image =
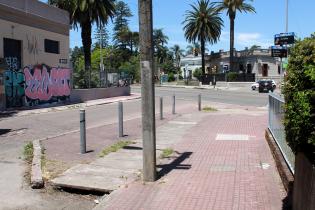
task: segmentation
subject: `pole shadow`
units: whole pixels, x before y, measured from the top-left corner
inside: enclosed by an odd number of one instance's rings
[[[178,156],[178,157],[171,162],[167,164],[159,165],[157,165],[157,169],[158,168],[162,169],[158,171],[158,179],[159,179],[164,176],[171,172],[173,170],[177,170],[175,169],[182,170],[188,170],[192,167],[191,166],[190,164],[181,164],[184,160],[188,159],[192,154],[192,152],[185,152],[181,153],[176,153],[181,155]]]

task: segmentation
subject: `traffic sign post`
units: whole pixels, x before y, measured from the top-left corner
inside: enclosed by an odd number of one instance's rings
[[[280,46],[272,46],[271,49],[271,56],[274,57],[282,58],[286,58],[288,54],[288,49],[286,47]]]
[[[274,37],[274,42],[276,46],[272,46],[271,49],[271,56],[274,57],[280,58],[280,86],[279,84],[280,94],[281,94],[282,75],[283,73],[283,64],[282,59],[288,57],[288,50],[287,45],[289,45],[294,44],[295,40],[295,33],[293,32],[289,32],[291,33],[284,33],[276,34]]]
[[[275,45],[281,45],[279,46],[294,44],[295,40],[295,36],[294,32],[289,32],[291,33],[286,33],[276,34],[274,38],[275,38],[274,41]]]

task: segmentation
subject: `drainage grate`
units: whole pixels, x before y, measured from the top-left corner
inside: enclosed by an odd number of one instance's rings
[[[248,141],[249,139],[249,135],[245,135],[233,134],[217,134],[216,139],[216,140],[231,141]]]

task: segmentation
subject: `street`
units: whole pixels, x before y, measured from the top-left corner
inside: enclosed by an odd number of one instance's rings
[[[90,204],[83,200],[77,201],[70,205],[66,199],[53,195],[43,201],[41,195],[31,190],[24,180],[25,164],[22,158],[23,147],[25,143],[37,139],[41,139],[72,131],[79,129],[79,112],[78,107],[63,111],[57,111],[39,114],[33,114],[25,116],[2,118],[0,121],[1,130],[0,143],[0,167],[2,168],[0,184],[0,194],[1,206],[15,208],[23,205],[32,206],[36,206],[40,209],[39,203],[46,206],[51,206],[60,205],[60,207],[66,206],[74,209],[81,206],[88,208]],[[260,94],[256,92],[243,92],[220,90],[208,90],[194,89],[174,88],[156,87],[156,113],[158,113],[159,102],[158,97],[164,96],[165,112],[171,112],[171,95],[176,94],[176,107],[184,106],[187,103],[197,103],[197,95],[202,93],[202,100],[212,102],[261,107],[267,106],[267,94]],[[87,121],[88,128],[117,123],[117,103],[86,107]],[[141,100],[124,101],[124,120],[136,119],[141,117]],[[133,87],[131,92],[140,93],[140,87]]]

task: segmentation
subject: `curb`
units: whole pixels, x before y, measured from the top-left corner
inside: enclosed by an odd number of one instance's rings
[[[41,165],[42,149],[39,140],[34,140],[33,143],[33,158],[31,168],[31,187],[34,189],[40,189],[44,187],[44,183],[41,169]]]
[[[265,131],[265,138],[269,146],[273,156],[281,179],[284,187],[287,192],[291,192],[293,188],[293,185],[294,177],[285,161],[285,160],[273,137],[268,128]]]
[[[67,105],[61,106],[52,107],[40,108],[32,110],[22,110],[19,112],[18,112],[13,116],[11,117],[19,117],[37,114],[50,113],[50,112],[63,111],[71,109],[76,109],[94,106],[100,105],[107,104],[115,103],[119,101],[123,101],[136,100],[141,98],[141,95],[137,94],[132,94],[130,98],[116,99],[112,101],[107,101],[89,102],[90,101],[85,102]],[[16,111],[3,111],[5,112],[0,112],[0,118],[1,120],[1,115],[7,115],[11,113],[13,113]],[[100,100],[102,99],[97,99]]]

